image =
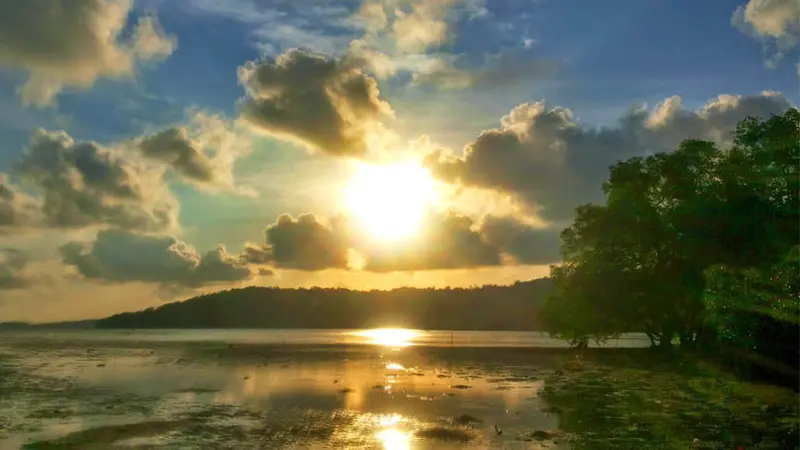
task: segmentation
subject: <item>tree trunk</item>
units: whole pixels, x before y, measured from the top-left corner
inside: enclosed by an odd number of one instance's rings
[[[696,348],[696,339],[694,335],[694,332],[690,331],[691,332],[684,332],[679,335],[680,343],[681,348],[685,348],[692,349]]]
[[[656,334],[651,332],[645,332],[645,333],[650,341],[651,347],[655,347],[657,338]]]
[[[674,330],[669,326],[665,325],[661,332],[659,336],[659,347],[662,349],[668,349],[672,347],[672,340],[675,334]]]

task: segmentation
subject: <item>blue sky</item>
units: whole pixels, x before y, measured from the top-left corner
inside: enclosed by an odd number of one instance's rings
[[[49,19],[21,12],[28,8],[53,6],[44,0],[14,0],[0,8],[0,41],[0,150],[0,171],[14,188],[42,202],[44,185],[31,184],[17,166],[36,129],[63,131],[77,142],[94,141],[123,161],[150,167],[144,173],[164,175],[152,188],[163,196],[146,204],[174,202],[178,212],[171,229],[125,230],[142,236],[169,235],[196,248],[198,261],[220,243],[227,247],[223,260],[237,253],[245,242],[264,242],[263,230],[282,214],[314,213],[321,220],[344,212],[337,195],[360,161],[421,156],[437,148],[458,157],[487,129],[505,129],[512,111],[528,114],[529,126],[548,108],[567,107],[577,128],[625,129],[619,120],[645,104],[652,121],[638,125],[654,127],[657,106],[672,96],[680,96],[680,110],[696,121],[695,136],[671,128],[658,143],[638,143],[641,153],[672,142],[665,137],[708,137],[727,133],[731,118],[698,112],[721,95],[733,95],[717,102],[736,117],[776,112],[800,101],[797,42],[800,10],[788,1],[731,0],[501,1],[463,0],[233,1],[87,0],[86,8]],[[241,78],[249,60],[257,70],[280,70],[279,59],[296,47],[303,50],[290,57],[307,62],[313,55],[336,65],[337,74],[374,84],[380,93],[367,99],[370,110],[357,119],[343,119],[350,128],[335,136],[350,140],[358,129],[351,153],[326,147],[309,134],[341,125],[317,115],[321,123],[281,125],[246,108],[259,106],[259,80]],[[93,216],[80,224],[33,226],[44,237],[34,246],[29,231],[0,233],[2,246],[30,252],[31,260],[69,271],[74,269],[60,259],[58,246],[79,238],[91,243],[102,230],[121,226],[112,219]],[[478,228],[488,214],[511,215],[525,223],[541,222],[556,228],[563,223],[536,214],[536,201],[486,185],[471,194],[465,185],[445,208],[467,215]],[[145,153],[142,141],[170,128],[184,130],[196,139],[189,144],[205,143],[193,161],[209,172],[198,178],[172,159],[176,146]],[[358,286],[358,274],[348,273],[279,272],[277,285],[317,283]],[[479,268],[487,282],[512,280],[521,273],[544,274],[547,266],[518,263],[508,267]],[[430,282],[418,269],[412,274],[362,274],[374,286]],[[107,42],[96,42],[76,24],[84,13],[88,23],[112,23],[116,34]],[[288,73],[276,89],[310,92],[299,86],[305,72]],[[237,150],[214,151],[211,135],[224,131]],[[213,132],[203,124],[197,115],[219,119]],[[310,114],[318,107],[304,104],[292,113]],[[470,267],[452,267],[451,283]],[[68,283],[89,283],[94,281],[76,274]],[[342,93],[333,107],[355,100]],[[592,199],[589,193],[568,198]],[[147,284],[147,277],[127,281]],[[764,90],[781,95],[762,96]]]

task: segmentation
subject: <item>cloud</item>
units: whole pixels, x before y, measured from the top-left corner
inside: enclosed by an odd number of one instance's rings
[[[451,269],[501,265],[500,251],[488,243],[474,226],[473,220],[468,217],[451,213],[442,215],[434,214],[430,215],[417,236],[410,242],[405,242],[401,245],[375,246],[362,249],[366,259],[364,270],[379,272]]]
[[[145,156],[164,162],[187,179],[202,183],[210,183],[214,181],[214,168],[210,160],[203,152],[201,145],[189,137],[189,133],[186,127],[171,127],[144,138],[139,142],[138,147]]]
[[[392,116],[393,112],[389,104],[379,98],[380,93],[376,81],[345,60],[339,60],[323,55],[296,49],[285,52],[276,58],[249,62],[239,68],[238,73],[239,82],[244,86],[247,95],[242,104],[241,117],[258,129],[281,138],[291,138],[312,148],[332,155],[349,156],[363,156],[367,149],[367,136],[369,132],[379,126],[381,119]]]
[[[244,263],[307,271],[334,269],[360,270],[372,272],[416,271],[497,266],[503,263],[502,251],[507,251],[516,258],[514,263],[527,264],[553,261],[550,244],[543,242],[551,235],[558,239],[554,233],[539,231],[519,222],[513,230],[514,236],[499,236],[502,225],[479,226],[469,217],[453,213],[440,213],[430,212],[422,225],[419,234],[402,243],[385,243],[368,238],[344,217],[338,216],[325,224],[312,214],[304,214],[294,218],[284,214],[265,230],[266,240],[264,244],[247,243],[239,257]],[[521,249],[513,249],[513,245],[522,245]],[[498,224],[507,219],[496,218]],[[542,256],[536,252],[551,252]]]
[[[29,186],[41,192],[44,225],[59,228],[75,228],[107,224],[126,229],[154,231],[177,228],[178,203],[164,184],[160,171],[149,170],[146,166],[124,158],[118,150],[101,146],[93,142],[77,142],[64,132],[54,132],[38,129],[33,134],[13,172]]]
[[[14,249],[4,248],[0,248],[0,290],[9,289],[19,289],[27,287],[29,282],[22,274],[21,272],[28,262],[26,255],[21,251]]]
[[[435,48],[444,44],[450,37],[448,24],[446,20],[449,12],[455,2],[454,0],[431,0],[411,2],[409,10],[396,9],[394,12],[395,16],[391,29],[394,36],[397,48],[401,53],[421,53],[431,48]]]
[[[139,61],[165,58],[176,48],[176,39],[163,31],[154,16],[141,16],[130,39],[126,39],[122,36],[132,5],[131,0],[4,0],[0,5],[0,65],[23,70],[28,73],[28,80],[21,90],[23,104],[40,107],[49,106],[64,87],[88,89],[100,78],[119,78],[132,76]]]
[[[155,16],[149,15],[140,18],[133,32],[132,45],[132,50],[135,55],[144,60],[154,60],[163,59],[171,55],[177,47],[177,38],[173,35],[167,34],[163,29]]]
[[[453,24],[465,17],[472,19],[489,14],[482,1],[446,0],[365,0],[356,14],[356,19],[361,22],[365,32],[365,40],[389,53],[396,55],[419,54],[437,50],[450,41],[453,36]]]
[[[265,229],[266,245],[247,244],[242,258],[253,263],[272,263],[275,267],[310,271],[314,271],[332,268],[347,268],[349,247],[346,236],[336,225],[335,221],[330,225],[322,223],[314,214],[301,214],[295,219],[287,214],[283,214],[272,224]]]
[[[731,19],[731,24],[746,34],[762,42],[765,47],[765,52],[772,53],[767,60],[767,66],[773,67],[793,48],[800,42],[800,3],[796,0],[751,0],[745,5],[737,8]]]
[[[560,247],[559,229],[552,227],[539,227],[528,224],[513,216],[497,216],[489,215],[483,218],[480,231],[487,243],[497,248],[504,253],[511,256],[519,264],[528,264],[533,265],[554,263],[561,260]]]
[[[425,162],[438,178],[471,187],[483,188],[511,194],[534,214],[549,222],[563,224],[570,220],[577,205],[590,201],[603,202],[601,183],[607,178],[608,167],[618,161],[652,152],[674,150],[683,139],[694,138],[723,143],[730,140],[730,134],[740,120],[748,116],[767,116],[784,111],[792,105],[781,95],[769,91],[759,95],[748,97],[721,95],[697,111],[683,109],[679,96],[668,98],[651,113],[644,109],[633,109],[622,117],[616,126],[597,129],[586,128],[577,122],[569,108],[549,107],[543,102],[523,103],[502,118],[500,127],[484,131],[472,142],[466,145],[462,156],[456,157],[441,151],[430,153]]]
[[[522,52],[512,52],[506,51],[489,57],[482,66],[467,68],[455,67],[453,58],[438,57],[429,59],[421,63],[417,70],[412,76],[412,83],[422,85],[428,84],[447,89],[460,89],[472,87],[505,87],[520,81],[529,81],[556,76],[561,66],[557,61],[534,58]]]
[[[231,122],[217,115],[209,114],[202,111],[197,111],[192,114],[189,125],[176,125],[136,139],[134,144],[144,157],[164,164],[180,175],[182,179],[203,190],[210,191],[221,189],[236,193],[252,195],[248,189],[236,185],[233,172],[235,162],[241,157],[250,154],[252,147],[251,133],[236,127],[236,122]]]
[[[10,232],[37,226],[40,222],[40,211],[41,205],[34,199],[22,192],[15,186],[10,183],[6,174],[0,173],[0,235]]]
[[[222,244],[213,250],[201,255],[191,246],[173,237],[163,236],[142,235],[119,229],[108,229],[98,232],[96,240],[92,243],[74,241],[64,245],[60,249],[64,265],[74,266],[84,278],[115,282],[149,282],[190,286],[198,286],[210,283],[238,282],[250,279],[255,274],[251,268],[241,263],[240,259],[228,253]]]

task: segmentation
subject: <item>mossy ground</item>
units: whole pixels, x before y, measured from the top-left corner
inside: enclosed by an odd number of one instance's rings
[[[560,413],[560,427],[570,435],[573,449],[757,449],[793,450],[799,447],[798,394],[790,389],[745,381],[710,363],[689,355],[665,355],[645,349],[629,350],[586,351],[563,357],[559,369],[548,378],[543,395],[554,411]]]

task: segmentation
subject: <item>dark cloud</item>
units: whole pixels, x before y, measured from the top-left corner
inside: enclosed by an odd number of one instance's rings
[[[176,37],[164,33],[154,16],[140,16],[128,40],[122,37],[132,6],[132,1],[100,0],[3,0],[0,4],[0,65],[26,70],[30,76],[21,91],[23,103],[44,106],[51,104],[56,95],[65,87],[89,88],[100,77],[118,78],[134,75],[137,61],[161,59],[171,54],[177,46]]]
[[[242,117],[258,128],[273,135],[295,139],[311,147],[333,155],[360,156],[366,152],[366,138],[369,128],[377,125],[382,118],[393,114],[389,104],[380,99],[377,82],[352,64],[323,55],[295,49],[283,53],[274,60],[251,61],[239,68],[238,77],[247,94],[242,105]]]
[[[28,261],[26,255],[22,252],[16,249],[0,248],[0,290],[7,289],[20,289],[28,286],[29,282],[21,273],[22,269],[26,266]]]
[[[34,133],[14,171],[25,183],[42,192],[42,212],[46,226],[72,228],[103,224],[110,224],[121,228],[152,231],[169,229],[177,225],[178,204],[164,184],[160,173],[153,173],[143,166],[122,158],[112,150],[91,142],[76,142],[64,132],[50,132],[40,129]]]
[[[266,244],[247,243],[238,258],[245,264],[311,271],[334,269],[361,270],[375,272],[412,271],[471,268],[502,265],[504,253],[516,264],[544,264],[559,261],[559,242],[557,230],[536,228],[511,217],[486,216],[478,224],[469,217],[453,213],[431,213],[426,216],[418,234],[399,242],[384,242],[369,237],[344,217],[338,216],[325,223],[312,214],[304,214],[295,219],[285,213],[266,229]]]
[[[462,157],[452,157],[439,152],[430,155],[425,162],[439,178],[468,186],[491,189],[513,194],[533,211],[548,221],[562,224],[571,218],[576,205],[590,201],[602,201],[601,183],[607,178],[608,167],[618,161],[652,152],[674,150],[681,140],[692,138],[710,140],[723,143],[730,140],[732,131],[740,120],[748,116],[766,116],[785,111],[791,105],[782,95],[766,92],[758,96],[746,97],[722,95],[697,111],[682,109],[679,97],[669,98],[651,114],[644,110],[632,110],[621,118],[616,126],[597,129],[585,128],[578,123],[569,109],[558,107],[549,108],[542,102],[520,104],[501,120],[501,127],[482,132],[477,139],[466,146]]]
[[[313,214],[303,214],[294,219],[289,215],[285,214],[278,217],[277,221],[265,230],[267,246],[247,246],[245,252],[251,260],[267,262],[272,262],[276,267],[303,270],[322,270],[330,268],[346,268],[348,264],[348,252],[349,246],[345,234],[341,232],[334,226],[329,226],[320,222]]]
[[[450,213],[445,215],[431,215],[412,242],[404,242],[399,245],[378,246],[363,249],[366,256],[365,270],[380,272],[449,269],[489,266],[495,266],[501,264],[500,251],[495,247],[491,246],[474,226],[473,220],[468,217]]]
[[[215,177],[213,164],[204,153],[201,144],[191,139],[186,128],[180,127],[171,127],[144,138],[138,143],[138,147],[145,156],[164,162],[180,174],[188,179],[200,182],[212,183]]]
[[[484,217],[480,229],[481,234],[487,243],[513,258],[517,263],[534,265],[555,263],[561,260],[560,248],[559,229],[551,227],[547,228],[536,227],[525,223],[512,216],[489,216]]]
[[[253,272],[250,267],[241,263],[238,257],[228,254],[223,245],[201,256],[192,246],[173,237],[141,235],[117,229],[99,231],[96,239],[93,243],[71,242],[60,248],[64,264],[74,266],[80,274],[87,278],[115,282],[151,282],[197,286],[209,283],[243,281],[252,278]]]

